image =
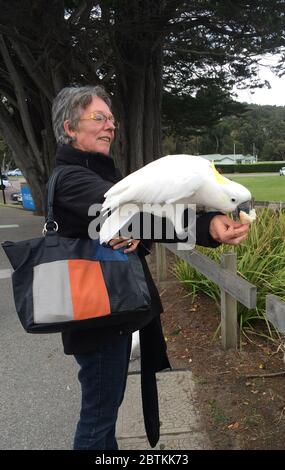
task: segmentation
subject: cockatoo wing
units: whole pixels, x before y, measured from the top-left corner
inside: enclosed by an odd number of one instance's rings
[[[100,243],[107,243],[113,238],[117,237],[119,230],[123,227],[133,218],[136,213],[140,212],[140,208],[136,205],[132,204],[125,204],[113,210],[111,215],[105,220],[100,230]]]

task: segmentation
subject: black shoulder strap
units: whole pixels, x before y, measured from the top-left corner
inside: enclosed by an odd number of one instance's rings
[[[47,213],[45,221],[45,224],[43,232],[44,234],[50,231],[57,231],[58,225],[54,219],[53,208],[54,196],[57,182],[60,176],[67,170],[74,169],[78,170],[78,168],[85,168],[77,165],[60,165],[55,167],[49,179],[47,187]]]
[[[55,228],[56,224],[54,220],[53,209],[54,195],[56,186],[59,176],[68,168],[70,167],[62,165],[57,167],[53,170],[53,171],[49,179],[47,189],[47,211],[46,222],[45,226],[47,230],[55,230]]]

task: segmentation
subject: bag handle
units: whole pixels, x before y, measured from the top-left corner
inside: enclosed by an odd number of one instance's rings
[[[56,221],[54,220],[53,207],[54,197],[56,185],[59,177],[66,167],[64,166],[57,166],[53,171],[49,179],[47,189],[47,212],[46,221],[44,225],[43,231],[43,235],[46,235],[47,232],[53,232],[58,230],[58,225]]]

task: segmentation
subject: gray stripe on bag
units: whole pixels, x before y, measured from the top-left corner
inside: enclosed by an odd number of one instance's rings
[[[43,323],[53,323],[73,320],[73,309],[69,279],[68,260],[54,261],[56,262],[45,263],[34,267],[33,295],[34,303],[34,323],[38,324]]]

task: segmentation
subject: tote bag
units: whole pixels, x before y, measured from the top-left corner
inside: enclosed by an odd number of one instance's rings
[[[48,213],[42,237],[18,242],[5,241],[2,246],[14,270],[12,277],[13,292],[16,310],[23,327],[29,333],[42,333],[61,332],[70,328],[90,328],[115,325],[134,324],[134,331],[150,309],[150,296],[146,282],[141,261],[136,253],[124,254],[122,249],[113,251],[110,247],[101,245],[98,240],[60,237],[57,231],[58,227],[53,215],[53,203],[55,187],[59,175],[65,167],[57,167],[49,180],[48,189]]]

